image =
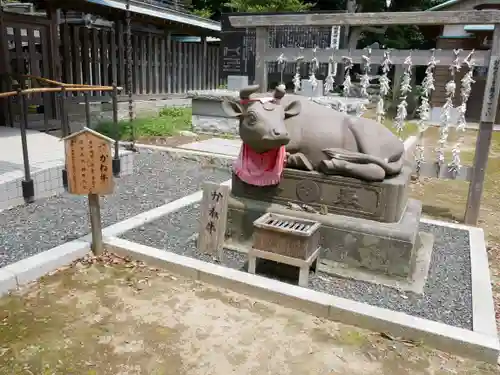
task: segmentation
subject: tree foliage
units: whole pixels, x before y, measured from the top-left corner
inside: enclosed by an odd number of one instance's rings
[[[193,8],[198,10],[196,14],[207,17],[210,13],[213,19],[218,19],[221,12],[302,12],[311,10],[330,11],[345,11],[349,8],[355,12],[395,12],[425,10],[446,0],[391,0],[389,7],[386,0],[262,0],[192,0]],[[399,49],[426,49],[432,47],[433,41],[427,39],[417,25],[402,25],[387,27],[359,27],[350,29],[350,48],[362,48],[375,42],[385,47]]]
[[[307,3],[302,0],[230,0],[224,4],[224,5],[236,12],[283,12],[287,11],[292,12],[300,12],[307,11],[314,7],[315,4]]]

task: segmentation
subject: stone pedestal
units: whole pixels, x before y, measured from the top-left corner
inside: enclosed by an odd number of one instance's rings
[[[277,186],[259,187],[248,185],[233,175],[232,194],[236,197],[241,197],[286,205],[290,203],[299,204],[305,204],[319,211],[326,209],[328,213],[363,218],[387,223],[400,221],[407,204],[409,184],[411,175],[411,167],[404,167],[401,173],[394,177],[378,183],[370,183],[351,178],[339,176],[326,176],[317,172],[308,172],[285,168],[282,182]]]
[[[228,202],[228,220],[226,232],[227,241],[233,245],[237,244],[251,247],[253,232],[253,222],[266,212],[270,212],[319,222],[321,226],[320,233],[321,258],[377,273],[402,279],[411,278],[415,270],[417,256],[420,245],[418,229],[421,212],[421,203],[415,200],[409,200],[400,221],[396,223],[384,223],[360,218],[331,214],[325,215],[289,209],[284,205],[231,196]]]
[[[422,209],[421,202],[407,198],[412,168],[405,166],[399,175],[378,183],[370,183],[351,178],[324,175],[317,172],[309,172],[290,169],[285,169],[282,181],[277,186],[259,187],[246,184],[233,174],[232,190],[228,203],[228,219],[226,233],[226,245],[236,249],[243,249],[251,247],[254,230],[253,222],[267,212],[321,223],[320,235],[321,259],[323,259],[323,271],[373,282],[372,274],[382,284],[393,286],[395,281],[400,289],[422,292],[430,261],[433,243],[432,236],[419,232],[419,225]]]
[[[227,79],[227,89],[229,90],[233,90],[238,91],[245,87],[249,86],[248,80],[248,76],[241,76],[230,75]]]

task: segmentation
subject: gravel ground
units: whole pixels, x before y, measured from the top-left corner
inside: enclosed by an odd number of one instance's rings
[[[117,179],[115,192],[110,196],[102,198],[101,202],[103,227],[108,226],[187,195],[196,192],[204,181],[222,182],[230,178],[229,172],[224,170],[204,167],[198,161],[175,158],[162,153],[143,152],[135,156],[135,174]],[[66,194],[39,200],[29,205],[17,207],[0,213],[0,267],[49,249],[85,235],[89,232],[87,197]]]
[[[435,241],[428,279],[423,295],[408,293],[404,294],[388,287],[364,282],[334,277],[321,272],[310,276],[310,288],[338,296],[402,312],[454,326],[472,330],[472,298],[468,232],[449,228],[421,224],[421,230],[435,234]],[[198,229],[199,205],[194,205],[123,234],[123,238],[146,245],[165,249],[176,253],[210,262],[214,262],[211,256],[200,254],[195,247],[194,236]],[[225,251],[225,266],[246,271],[246,256],[232,251]],[[260,265],[256,271],[267,274],[269,263]],[[293,280],[280,278],[283,281],[297,283],[297,279]]]

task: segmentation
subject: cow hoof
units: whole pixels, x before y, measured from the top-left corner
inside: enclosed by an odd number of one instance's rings
[[[314,169],[312,163],[308,160],[306,156],[301,153],[294,153],[296,154],[291,154],[288,156],[287,163],[287,167],[292,169],[296,169],[309,171],[313,171]]]

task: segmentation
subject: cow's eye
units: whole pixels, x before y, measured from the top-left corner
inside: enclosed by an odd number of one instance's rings
[[[254,124],[257,122],[257,116],[253,113],[249,113],[248,116],[248,123],[253,125]]]

